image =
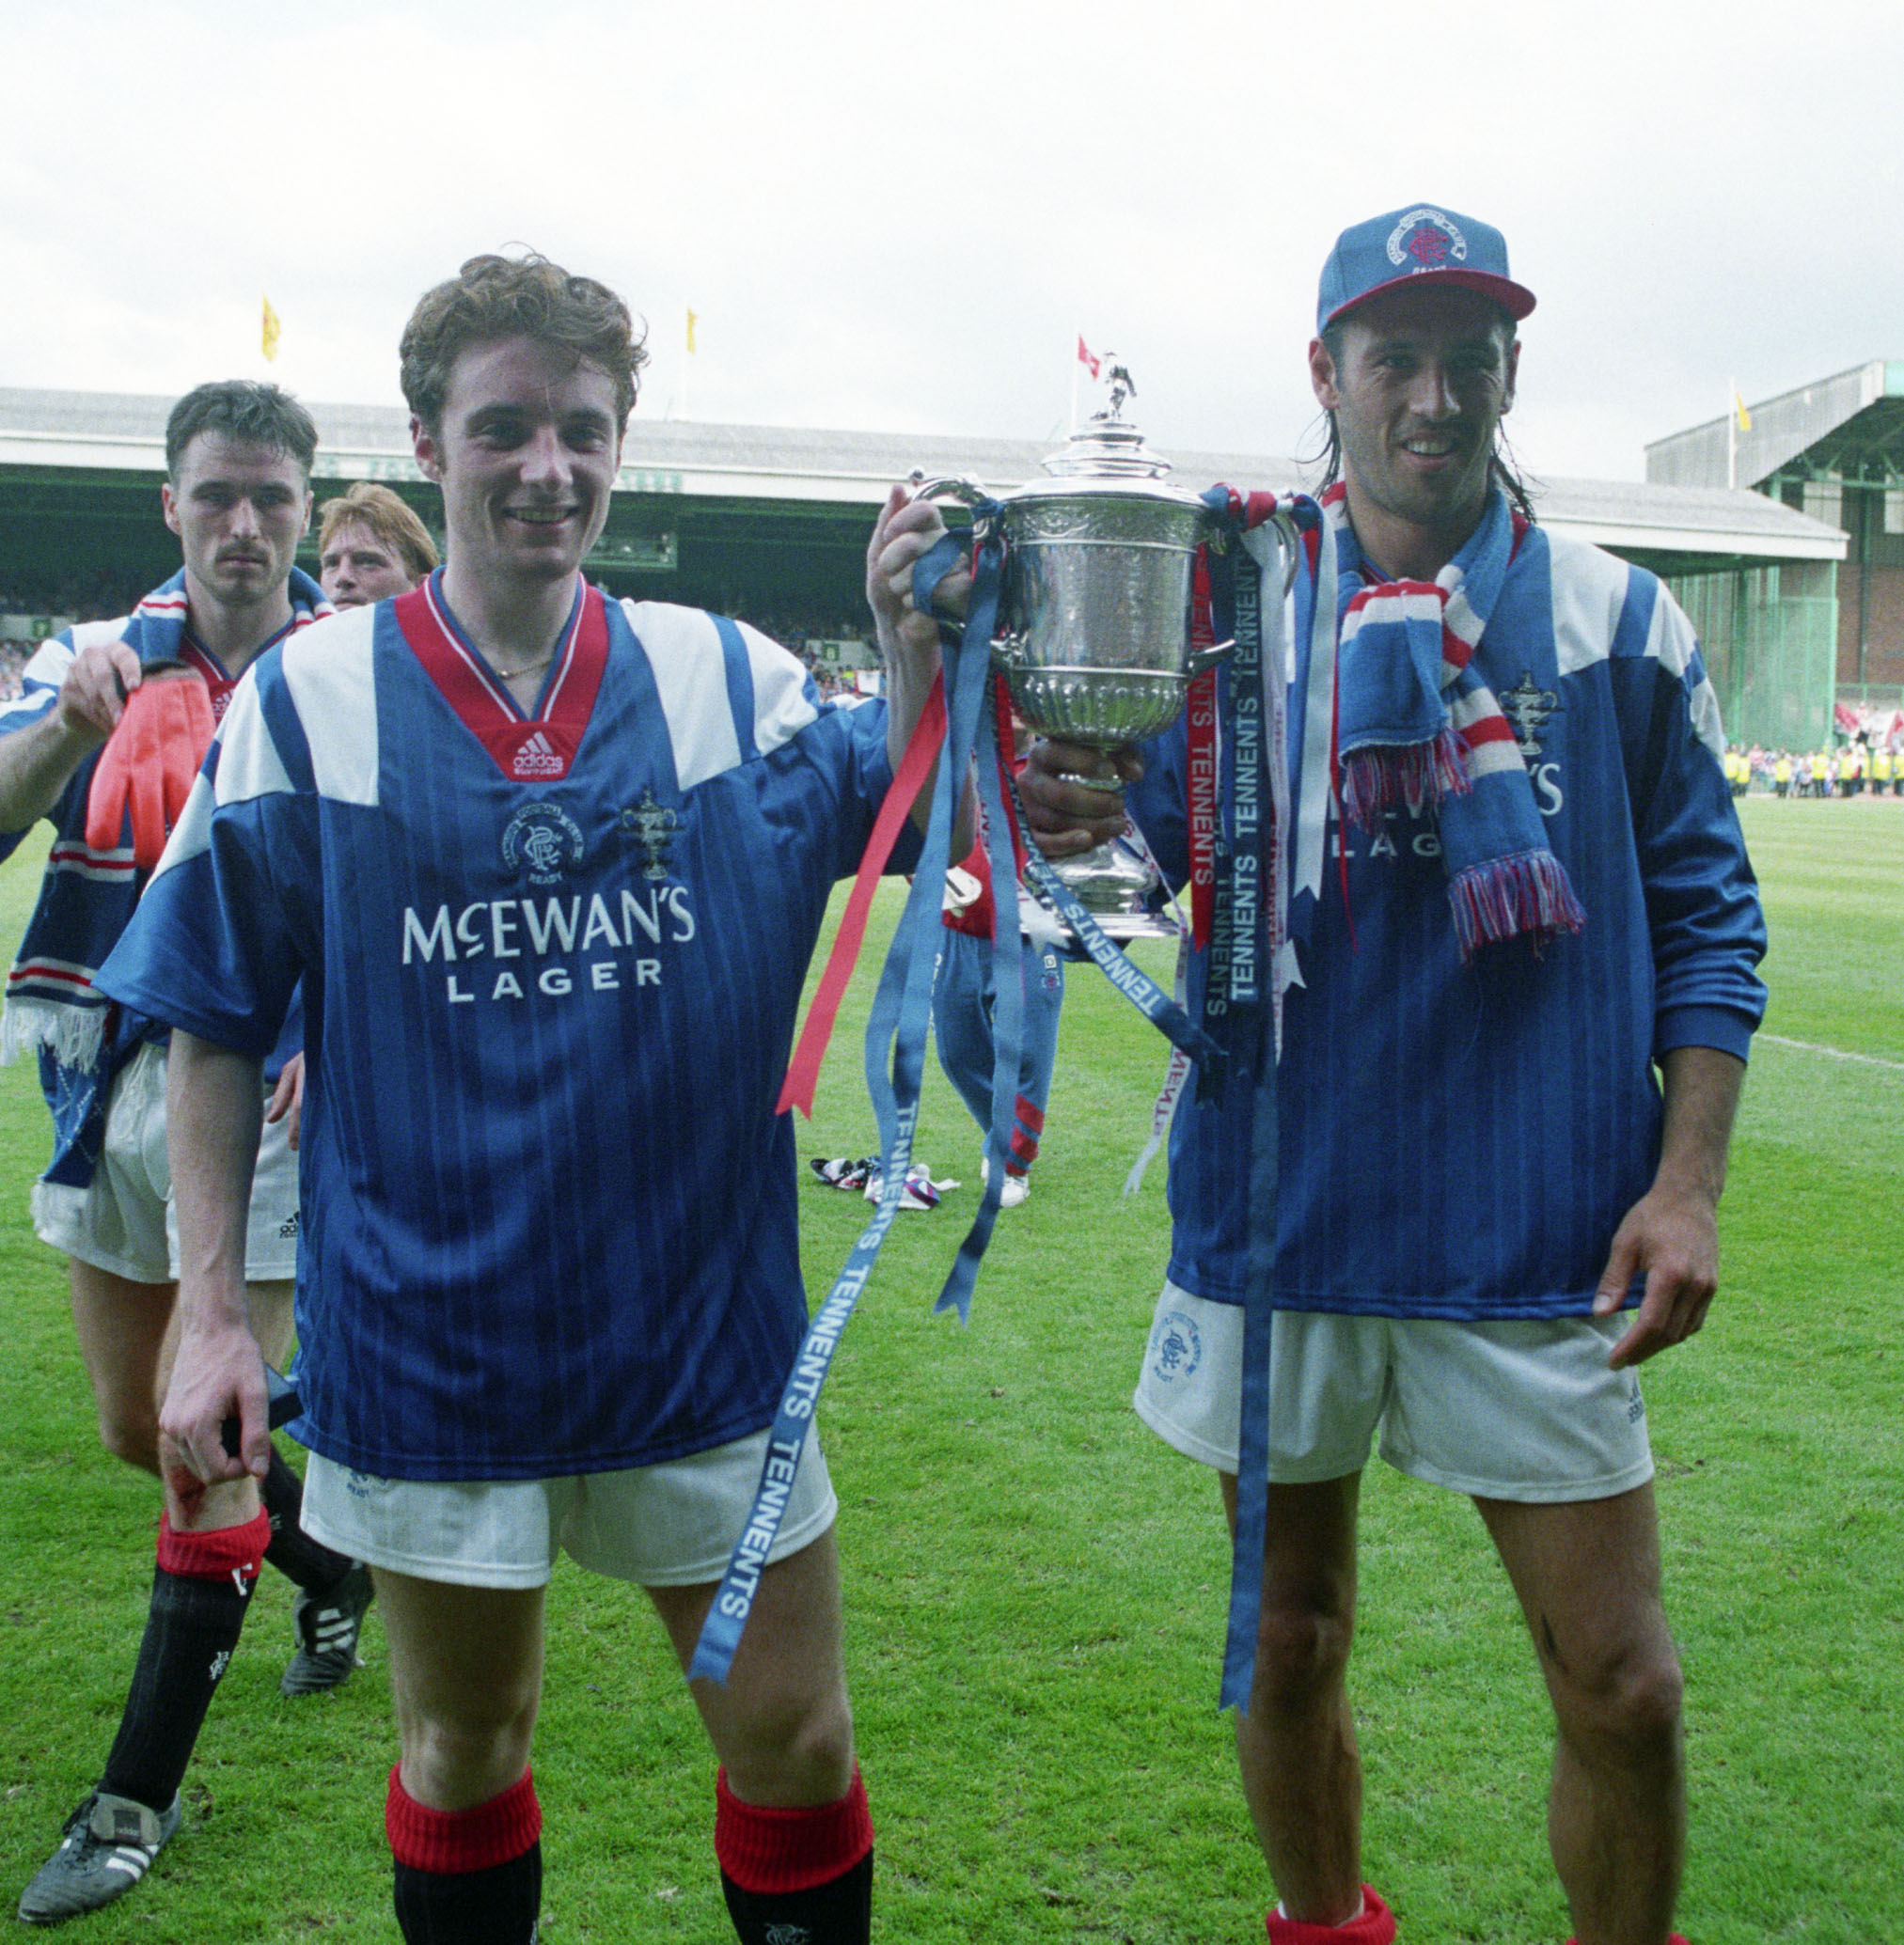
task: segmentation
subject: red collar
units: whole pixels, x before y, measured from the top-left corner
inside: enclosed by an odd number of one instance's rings
[[[606,665],[608,635],[602,591],[582,584],[538,699],[539,714],[527,717],[469,641],[441,595],[439,572],[415,590],[393,601],[393,613],[403,637],[455,714],[485,747],[506,778],[522,783],[554,782],[567,776],[587,728]]]

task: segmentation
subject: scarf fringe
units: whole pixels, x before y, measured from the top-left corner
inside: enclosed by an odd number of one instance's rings
[[[1465,869],[1451,881],[1450,891],[1456,928],[1464,962],[1471,960],[1483,945],[1524,935],[1537,951],[1559,934],[1580,933],[1586,917],[1571,888],[1564,867],[1551,853],[1538,852],[1485,861]]]
[[[1445,727],[1429,742],[1412,745],[1366,745],[1343,754],[1341,792],[1344,813],[1364,833],[1376,829],[1389,810],[1405,808],[1412,815],[1419,815],[1423,808],[1469,792],[1471,787],[1467,769],[1465,746],[1452,727]]]
[[[92,1005],[62,1004],[15,996],[8,999],[0,1022],[0,1065],[8,1064],[26,1052],[48,1048],[62,1067],[88,1072],[98,1065],[103,1047],[108,1010],[102,1000]]]

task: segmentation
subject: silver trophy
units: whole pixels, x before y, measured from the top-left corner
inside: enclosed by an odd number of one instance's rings
[[[999,503],[1006,560],[992,659],[1005,671],[1014,703],[1023,719],[1047,737],[1109,750],[1167,730],[1183,711],[1188,681],[1225,653],[1227,643],[1198,652],[1191,648],[1190,607],[1195,550],[1215,529],[1198,495],[1165,481],[1171,463],[1146,448],[1141,432],[1121,415],[1133,387],[1123,366],[1111,365],[1109,405],[1041,463],[1048,477],[988,496],[974,481],[957,477],[918,481],[918,497],[952,497],[974,509],[989,498]],[[1054,869],[1109,937],[1175,936],[1175,925],[1150,908],[1158,886],[1156,871],[1132,847],[1119,840],[1055,863]],[[1294,526],[1277,516],[1289,572],[1296,565]],[[981,516],[980,541],[993,531]]]

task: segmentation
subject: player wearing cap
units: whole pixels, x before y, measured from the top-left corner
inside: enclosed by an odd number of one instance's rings
[[[163,515],[181,542],[182,571],[119,620],[83,623],[41,646],[25,671],[24,694],[0,720],[0,853],[44,815],[56,828],[41,893],[8,984],[4,1049],[36,1051],[55,1131],[55,1154],[32,1199],[37,1233],[67,1254],[72,1311],[107,1449],[133,1465],[158,1471],[156,1412],[180,1266],[165,1157],[166,1027],[150,1013],[108,1005],[94,974],[130,918],[238,676],[267,648],[327,612],[317,587],[291,565],[308,517],[316,431],[303,406],[275,386],[231,381],[202,385],[180,400],[167,419]],[[298,1476],[268,1447],[264,1508],[234,1531],[213,1531],[181,1516],[163,1525],[148,1621],[121,1723],[98,1785],[70,1817],[61,1844],[22,1895],[21,1917],[49,1923],[106,1903],[135,1884],[181,1820],[178,1790],[212,1693],[237,1639],[261,1556],[296,1583],[298,1647],[281,1684],[293,1696],[334,1686],[354,1670],[369,1576],[300,1532]],[[259,1143],[241,1260],[253,1328],[275,1363],[287,1352],[299,1221],[296,1167],[281,1126]],[[299,1024],[281,1007],[259,1027],[274,1045],[263,1075],[274,1083],[299,1043]]]
[[[1334,757],[1354,815],[1332,838],[1284,1014],[1274,1206],[1248,1193],[1251,1089],[1181,1107],[1172,1137],[1172,1254],[1135,1403],[1166,1441],[1216,1468],[1235,1519],[1244,1302],[1253,1236],[1273,1255],[1267,1360],[1268,1516],[1252,1689],[1235,1730],[1245,1794],[1281,1901],[1267,1925],[1277,1945],[1385,1945],[1396,1920],[1360,1873],[1361,1770],[1345,1681],[1357,1602],[1357,1492],[1372,1444],[1398,1469],[1472,1496],[1523,1608],[1557,1720],[1549,1835],[1581,1945],[1665,1945],[1686,1834],[1678,1663],[1662,1608],[1650,1451],[1633,1366],[1701,1328],[1716,1284],[1715,1209],[1750,1037],[1761,1013],[1762,918],[1724,777],[1716,703],[1689,623],[1650,573],[1538,528],[1496,438],[1518,381],[1517,322],[1534,308],[1496,230],[1443,208],[1418,204],[1346,230],[1325,267],[1309,372],[1332,432],[1324,532],[1339,572],[1334,751],[1299,770],[1296,794],[1320,841]],[[1147,748],[1128,805],[1168,869],[1188,871],[1183,730]],[[1035,752],[1024,786],[1031,823],[1060,852],[1097,837],[1064,770],[1091,767],[1089,751]],[[1295,699],[1311,694],[1310,631],[1300,623]],[[1298,594],[1312,615],[1319,578],[1313,559]]]
[[[480,257],[420,300],[401,346],[417,461],[443,492],[448,564],[415,594],[346,615],[261,663],[237,698],[166,860],[104,983],[127,1002],[175,1010],[174,1140],[187,1261],[180,1357],[161,1419],[176,1490],[241,1493],[261,1450],[262,1378],[230,1263],[260,1018],[302,974],[313,1029],[302,1144],[307,1214],[298,1300],[309,1529],[372,1561],[386,1632],[401,1754],[386,1799],[398,1921],[412,1945],[533,1940],[541,1895],[540,1813],[528,1765],[541,1684],[543,1597],[556,1551],[647,1588],[684,1667],[762,1474],[768,1427],[804,1327],[791,1122],[774,1113],[806,964],[836,878],[854,868],[936,666],[935,628],[879,610],[892,703],[826,707],[797,661],[748,628],[680,606],[607,601],[579,572],[604,526],[643,353],[620,297],[538,258]],[[693,1686],[718,1756],[714,1844],[734,1928],[747,1944],[863,1945],[869,1935],[873,1838],[844,1685],[833,1491],[811,1446],[797,1470],[729,1682]],[[876,537],[926,521],[894,494]],[[225,1456],[220,1422],[241,1416],[243,1461]]]

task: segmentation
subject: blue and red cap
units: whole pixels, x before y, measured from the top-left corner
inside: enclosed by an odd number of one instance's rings
[[[1323,269],[1318,293],[1317,324],[1318,334],[1375,297],[1416,278],[1428,278],[1475,291],[1494,302],[1518,322],[1534,309],[1534,294],[1510,278],[1504,237],[1492,227],[1437,206],[1417,204],[1355,225],[1342,233]]]

